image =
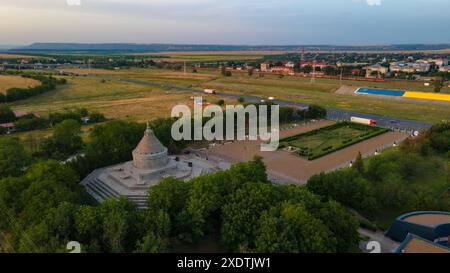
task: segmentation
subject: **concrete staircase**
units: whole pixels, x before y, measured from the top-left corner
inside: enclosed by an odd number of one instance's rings
[[[87,191],[100,203],[109,198],[117,198],[121,196],[118,192],[109,186],[98,179],[94,178],[95,179],[89,179],[84,185]],[[132,195],[126,196],[125,194],[125,198],[126,197],[138,207],[138,209],[147,209],[147,196]]]

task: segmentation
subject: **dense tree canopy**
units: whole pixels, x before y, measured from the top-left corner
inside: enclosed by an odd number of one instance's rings
[[[260,157],[249,162],[237,164],[226,170],[207,175],[185,182],[172,178],[166,179],[149,189],[148,209],[139,210],[127,198],[113,198],[95,206],[79,184],[80,180],[70,164],[66,165],[56,161],[41,161],[29,167],[31,161],[25,164],[29,157],[16,138],[1,138],[0,163],[9,162],[8,155],[22,155],[23,160],[15,162],[16,167],[9,169],[2,167],[3,174],[0,180],[0,231],[7,235],[8,244],[0,246],[0,250],[26,252],[66,252],[67,241],[79,241],[84,252],[172,252],[178,244],[195,243],[200,239],[217,234],[224,249],[236,252],[351,252],[358,251],[359,236],[358,231],[359,223],[346,207],[353,208],[369,217],[382,211],[417,210],[425,209],[448,210],[448,205],[440,193],[448,187],[448,171],[440,158],[445,154],[446,140],[441,136],[449,130],[443,125],[431,129],[423,138],[418,138],[417,142],[429,141],[433,156],[425,155],[415,149],[415,144],[409,144],[401,150],[394,149],[363,161],[363,167],[345,169],[312,177],[306,187],[291,185],[274,185],[269,182],[264,164]],[[94,129],[86,149],[86,156],[82,158],[91,168],[127,160],[143,133],[145,126],[134,123],[110,122]],[[55,137],[68,138],[72,137],[62,132]]]
[[[14,113],[10,107],[5,104],[0,103],[0,124],[3,123],[7,123],[15,121],[16,117]]]
[[[24,148],[19,139],[15,138],[0,138],[0,180],[2,177],[15,176],[20,176],[23,172],[26,167],[31,163],[32,159],[28,152]]]
[[[351,207],[370,214],[376,211],[376,204],[374,192],[372,190],[368,181],[360,174],[356,170],[350,169],[345,169],[347,170],[338,171],[327,174],[321,174],[314,176],[309,180],[307,185],[308,189],[317,194],[325,197],[330,200],[336,200],[347,206]]]
[[[44,154],[49,158],[62,159],[75,154],[80,151],[83,147],[83,142],[81,136],[81,124],[74,120],[68,119],[70,120],[65,120],[55,126],[52,137],[44,141],[41,148]]]
[[[450,126],[445,122],[434,126],[426,132],[422,133],[419,137],[407,139],[399,148],[390,149],[377,156],[362,160],[359,155],[352,168],[314,176],[309,180],[307,185],[308,189],[319,195],[325,200],[335,200],[362,213],[370,218],[393,212],[407,212],[419,210],[441,210],[446,211],[450,210],[450,202],[444,193],[449,187],[448,179],[449,175],[448,164],[449,138]],[[388,223],[381,223],[381,228],[388,228]]]
[[[95,169],[127,161],[131,159],[133,149],[136,147],[143,135],[145,128],[146,127],[142,124],[120,121],[112,121],[105,124],[96,126],[91,132],[89,136],[90,141],[86,144],[84,156],[80,157],[75,161],[71,163],[73,168],[76,169],[80,176],[85,176]]]

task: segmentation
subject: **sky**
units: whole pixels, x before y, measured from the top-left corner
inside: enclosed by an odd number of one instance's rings
[[[320,44],[347,45],[368,45],[422,43],[450,43],[450,0],[0,0],[0,44],[21,45],[36,42],[62,42],[107,43],[125,42],[132,43],[157,43],[259,45],[297,45]]]

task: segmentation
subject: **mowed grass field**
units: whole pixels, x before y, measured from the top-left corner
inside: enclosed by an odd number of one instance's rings
[[[5,93],[8,89],[13,88],[24,88],[33,87],[39,85],[40,83],[39,81],[31,79],[18,76],[0,75],[0,93]]]
[[[70,107],[85,107],[103,112],[110,118],[132,118],[143,120],[152,117],[169,116],[171,107],[176,104],[181,103],[192,104],[191,98],[192,94],[171,89],[165,85],[172,85],[180,87],[187,87],[202,90],[206,88],[213,88],[221,92],[269,97],[309,104],[317,104],[327,107],[339,108],[358,112],[383,115],[429,122],[439,122],[450,117],[450,108],[439,104],[410,100],[406,101],[388,100],[381,98],[372,98],[334,93],[340,86],[339,80],[317,79],[315,84],[311,84],[310,79],[298,77],[288,77],[280,78],[275,75],[266,75],[262,78],[257,75],[250,77],[245,73],[234,72],[231,77],[223,77],[219,71],[201,70],[195,73],[152,68],[147,69],[132,69],[116,71],[92,69],[89,77],[66,77],[68,84],[48,93],[12,104],[14,108],[22,110],[35,111],[42,114]],[[417,83],[402,82],[372,83],[353,81],[343,81],[343,85],[415,90]],[[217,96],[205,96],[206,99],[212,102],[219,100]],[[82,74],[87,71],[81,69],[78,73]]]

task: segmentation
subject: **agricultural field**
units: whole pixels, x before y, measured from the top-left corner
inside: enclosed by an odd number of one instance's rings
[[[312,160],[319,158],[334,152],[379,135],[385,133],[387,130],[380,128],[346,122],[344,122],[311,131],[303,134],[293,136],[280,140],[280,148],[290,151],[299,156]]]
[[[41,57],[29,55],[14,54],[4,53],[0,53],[0,59],[34,59],[41,58],[45,59],[47,57]]]
[[[0,75],[0,93],[5,93],[8,89],[13,88],[23,88],[34,87],[40,84],[40,82],[36,80],[31,79],[18,76]]]
[[[70,107],[82,106],[105,113],[107,117],[116,118],[129,118],[146,119],[153,114],[157,117],[170,115],[171,106],[181,102],[193,104],[190,100],[192,93],[171,89],[168,85],[185,88],[190,88],[201,90],[208,88],[216,89],[220,92],[266,97],[270,97],[308,104],[317,104],[327,107],[344,109],[364,113],[384,115],[429,122],[439,122],[450,117],[450,108],[441,105],[412,100],[402,101],[371,97],[346,95],[335,93],[340,87],[339,80],[317,79],[315,84],[311,84],[310,79],[297,77],[281,77],[274,75],[266,75],[262,77],[255,75],[249,77],[247,73],[233,72],[232,77],[223,77],[219,71],[209,70],[200,70],[196,73],[153,68],[143,69],[134,68],[117,71],[92,69],[90,75],[85,77],[66,77],[68,84],[48,93],[23,101],[17,102],[12,105],[16,110],[34,111],[45,114],[49,111],[55,111]],[[343,81],[344,85],[352,86],[371,85],[367,87],[377,87],[399,89],[401,85],[406,87],[408,83],[372,83],[349,81]],[[203,96],[211,102],[219,100],[217,96]],[[75,72],[82,74],[86,73],[87,69],[80,69]],[[408,90],[414,90],[414,86],[410,85]]]
[[[262,59],[264,56],[285,54],[287,52],[277,51],[239,51],[221,52],[219,51],[215,52],[211,52],[202,51],[198,52],[173,52],[155,53],[139,54],[139,56],[156,56],[155,61],[178,62],[196,62],[219,61],[234,61],[257,60]]]
[[[159,86],[147,86],[142,84],[121,80],[122,76],[118,77],[105,75],[99,76],[94,76],[87,77],[63,77],[67,79],[67,84],[47,93],[11,104],[13,109],[34,113],[43,116],[45,116],[52,112],[82,107],[103,113],[108,119],[118,119],[133,120],[143,122],[158,118],[170,116],[172,107],[178,104],[185,104],[189,106],[193,106],[190,93],[182,93],[168,90]],[[212,96],[205,96],[204,100],[213,102],[219,99]]]
[[[114,70],[99,69],[95,69],[77,68],[73,68],[69,69],[63,69],[62,72],[70,73],[74,74],[83,75],[92,75],[90,74],[98,75],[102,75],[117,74],[118,72]]]

